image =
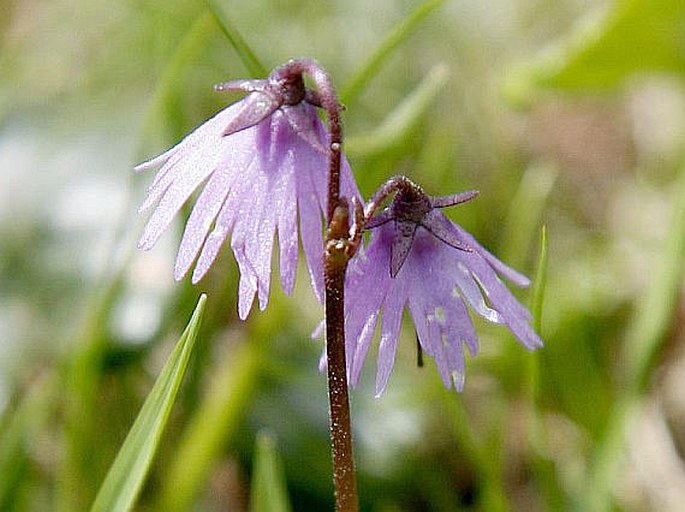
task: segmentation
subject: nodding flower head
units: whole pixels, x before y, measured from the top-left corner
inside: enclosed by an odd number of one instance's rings
[[[244,98],[221,111],[194,130],[175,146],[158,156],[137,166],[136,171],[159,167],[140,210],[144,211],[156,204],[139,242],[139,248],[148,249],[153,246],[185,202],[198,187],[203,186],[186,224],[176,260],[174,275],[178,281],[194,266],[192,281],[196,284],[206,273],[231,232],[231,247],[240,268],[238,312],[241,318],[247,318],[256,293],[262,310],[266,308],[269,295],[272,253],[275,235],[279,243],[281,284],[288,295],[293,289],[298,257],[298,222],[307,264],[315,294],[320,301],[323,295],[322,240],[322,220],[327,212],[328,138],[315,108],[321,105],[320,93],[306,88],[302,76],[303,70],[321,70],[314,61],[292,61],[274,70],[266,80],[239,80],[216,85],[217,91],[243,91],[248,93]],[[343,156],[341,170],[341,193],[349,197],[360,197],[349,166]]]
[[[466,304],[477,314],[494,323],[505,324],[522,344],[530,350],[542,346],[542,341],[529,324],[531,316],[501,281],[498,274],[519,286],[528,286],[527,278],[505,265],[481,246],[471,235],[447,218],[439,209],[466,202],[478,194],[473,191],[442,197],[429,197],[416,184],[403,177],[390,179],[384,190],[395,194],[388,207],[370,219],[366,226],[372,232],[369,244],[351,263],[346,280],[346,333],[348,376],[352,385],[356,385],[381,311],[381,336],[377,369],[376,394],[380,395],[386,387],[394,363],[403,308],[408,305],[422,350],[434,358],[445,386],[461,390],[464,382],[464,344],[473,356],[478,352],[478,341]]]

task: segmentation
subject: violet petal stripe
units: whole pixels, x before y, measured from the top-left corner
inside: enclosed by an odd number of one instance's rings
[[[282,182],[276,194],[275,203],[275,211],[278,229],[280,278],[283,290],[289,296],[293,291],[296,273],[299,247],[298,242],[297,211],[296,179],[289,179]]]
[[[245,241],[245,247],[247,254],[251,255],[252,264],[258,279],[258,296],[260,308],[263,312],[266,308],[268,301],[271,278],[271,264],[272,254],[275,236],[275,227],[274,211],[269,201],[265,200],[257,204],[253,216],[255,222],[253,230],[247,233],[247,237]],[[264,193],[265,198],[271,199],[268,195],[272,190],[267,189]]]
[[[506,324],[525,347],[531,350],[542,346],[542,341],[529,324],[531,316],[528,310],[522,306],[500,280],[484,258],[479,258],[475,255],[463,255],[470,260],[468,266],[474,275],[481,283],[489,298],[492,305],[502,316]]]
[[[222,129],[234,116],[239,106],[239,102],[221,111],[209,120],[198,127],[175,146],[161,155],[135,167],[138,171],[156,166],[163,161],[167,161],[158,172],[139,211],[144,211],[159,200],[162,196],[168,194],[170,188],[181,188],[179,195],[186,191],[185,200],[192,193],[196,186],[200,183],[220,165],[223,154],[222,148],[228,145],[241,145],[245,143],[244,136],[229,141],[221,136]]]
[[[358,346],[361,342],[360,336],[367,322],[367,318],[379,311],[391,281],[388,271],[390,252],[390,244],[384,243],[384,239],[392,236],[390,231],[384,233],[379,231],[373,234],[370,243],[366,248],[362,248],[351,262],[346,275],[345,293],[346,321],[345,325],[346,339],[346,353],[355,355],[351,360],[359,362],[359,370],[356,362],[353,370],[358,373],[363,360],[358,359],[360,352]]]
[[[407,293],[405,280],[401,279],[397,279],[391,286],[383,304],[381,330],[380,343],[379,347],[375,395],[377,397],[381,395],[386,387],[395,362],[399,332],[405,302]]]
[[[174,276],[176,280],[182,279],[191,267],[207,237],[211,227],[222,207],[229,192],[235,173],[231,173],[226,167],[220,167],[211,177],[194,205],[188,220],[180,243],[175,265]]]
[[[411,272],[418,277],[420,289],[419,298],[424,303],[423,310],[429,312],[429,323],[438,327],[429,331],[434,335],[438,334],[439,338],[431,340],[432,348],[439,354],[440,349],[445,348],[444,362],[447,366],[440,371],[444,375],[453,375],[454,369],[459,370],[463,376],[463,367],[455,368],[454,361],[463,361],[463,342],[467,343],[473,355],[477,350],[477,336],[466,306],[459,296],[454,295],[454,283],[449,274],[439,279],[433,277],[442,269],[450,269],[442,265],[449,262],[450,258],[444,258],[439,255],[453,256],[460,254],[456,250],[439,242],[434,247],[435,256],[426,262],[428,252],[412,254],[412,258],[404,272]],[[452,351],[460,355],[455,360],[452,356]],[[426,243],[435,244],[434,240],[425,240]],[[427,288],[425,282],[430,282],[431,286]],[[424,232],[423,237],[431,236]],[[453,259],[452,264],[456,263]],[[420,286],[421,281],[424,285]]]
[[[466,300],[474,311],[487,320],[494,323],[503,323],[503,319],[498,311],[488,306],[483,296],[483,292],[469,270],[463,258],[464,252],[442,243],[423,230],[419,231],[423,231],[421,238],[422,243],[429,244],[433,247],[430,256],[426,258],[425,265],[433,268],[435,273],[444,273],[444,281],[451,286],[452,295],[459,294]]]
[[[375,333],[378,317],[378,313],[372,313],[363,325],[353,350],[345,352],[349,358],[348,371],[348,378],[350,386],[357,387],[359,380],[364,361],[368,352],[371,342]]]
[[[492,254],[475,240],[473,236],[456,223],[451,223],[452,228],[457,236],[465,243],[475,248],[483,257],[492,268],[500,275],[512,283],[520,287],[526,287],[530,285],[530,280],[524,275],[518,272],[505,264]]]
[[[421,294],[417,293],[410,293],[408,297],[407,305],[412,318],[418,339],[423,351],[432,358],[434,354],[429,341],[429,334],[428,317],[426,307],[426,303]],[[410,289],[413,287],[410,284]]]
[[[499,324],[504,323],[504,319],[498,311],[488,306],[483,296],[483,293],[473,276],[469,271],[462,261],[453,261],[455,267],[452,273],[456,286],[453,290],[453,295],[461,295],[475,312],[483,318],[493,323]]]
[[[448,367],[447,357],[445,353],[445,348],[442,342],[442,333],[440,327],[437,323],[434,314],[428,314],[428,320],[429,338],[432,355],[444,386],[448,389],[451,387],[452,379]]]
[[[310,176],[306,174],[297,177],[297,187],[298,205],[300,220],[300,234],[302,238],[302,244],[313,290],[318,301],[322,304],[324,295],[323,274],[323,251],[321,213],[322,206],[319,202]]]
[[[256,277],[249,258],[244,252],[242,247],[234,248],[232,247],[234,255],[237,261],[240,273],[238,296],[238,312],[240,320],[245,320],[250,312],[258,286]]]
[[[247,196],[243,198],[238,208],[237,219],[233,232],[230,245],[238,264],[241,275],[252,274],[253,279],[248,280],[251,288],[255,285],[253,293],[259,291],[261,296],[264,287],[269,285],[264,280],[263,270],[261,264],[261,255],[250,250],[248,237],[257,230],[263,229],[259,224],[264,206],[266,191],[266,178],[260,173],[251,181],[254,191],[254,197]],[[247,294],[247,287],[241,296]],[[273,230],[268,234],[273,238]],[[245,314],[250,313],[248,307]]]
[[[245,197],[246,193],[250,188],[251,179],[249,178],[255,173],[255,168],[258,164],[258,159],[253,159],[247,167],[243,176],[235,181],[216,219],[214,228],[205,241],[196,264],[193,274],[192,279],[193,284],[197,283],[206,273],[215,260],[222,246],[240,215],[239,206],[240,199]]]

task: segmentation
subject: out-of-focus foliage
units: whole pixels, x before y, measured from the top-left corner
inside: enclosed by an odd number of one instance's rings
[[[512,83],[512,87],[528,88],[538,86],[570,90],[602,90],[619,86],[630,76],[658,72],[672,73],[682,77],[685,70],[685,48],[683,44],[683,33],[685,29],[685,4],[678,0],[654,0],[647,2],[639,0],[622,0],[605,4],[589,12],[562,41],[553,43],[540,56],[526,64],[521,71],[520,83]]]
[[[444,391],[431,360],[417,368],[414,335],[407,323],[393,377],[383,398],[373,399],[374,354],[352,399],[362,510],[682,510],[685,506],[684,320],[682,296],[685,93],[683,88],[685,11],[682,1],[535,0],[331,1],[160,1],[15,0],[0,3],[0,344],[0,510],[88,510],[201,292],[210,295],[192,360],[136,507],[140,510],[257,510],[263,486],[278,488],[277,449],[286,490],[275,500],[295,510],[326,510],[333,506],[325,379],[316,369],[322,343],[308,337],[322,316],[301,268],[293,299],[275,287],[267,313],[254,312],[244,324],[236,316],[237,270],[228,250],[199,286],[172,282],[172,263],[179,236],[170,231],[150,253],[134,251],[143,220],[135,212],[151,175],[133,175],[132,165],[161,151],[237,96],[214,93],[212,83],[254,75],[296,56],[316,57],[348,96],[344,120],[351,164],[365,197],[391,174],[406,173],[433,195],[478,187],[478,200],[447,212],[502,259],[546,284],[520,293],[539,316],[545,349],[529,355],[499,328],[477,321],[482,353],[469,361],[463,394]],[[279,443],[255,445],[264,429]]]

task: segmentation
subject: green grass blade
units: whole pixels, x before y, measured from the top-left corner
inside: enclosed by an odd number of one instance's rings
[[[249,72],[255,78],[261,78],[268,76],[268,70],[262,63],[238,31],[232,24],[226,11],[227,2],[222,2],[215,0],[207,0],[207,5],[218,23],[229,42],[234,49]]]
[[[531,292],[530,305],[530,310],[533,317],[532,323],[536,332],[542,336],[542,314],[547,277],[548,242],[547,239],[546,226],[543,225],[541,230],[540,249],[538,259],[538,265]],[[538,353],[535,352],[530,354],[526,354],[526,395],[535,416],[532,420],[533,431],[537,430],[537,416],[535,412],[536,405],[538,400],[540,363]]]
[[[256,343],[245,342],[231,352],[230,359],[218,365],[212,377],[207,394],[192,418],[183,435],[172,464],[162,485],[158,508],[167,512],[191,510],[197,497],[205,487],[212,470],[225,448],[227,441],[234,437],[253,394],[260,366],[259,350]]]
[[[277,453],[275,440],[267,434],[261,432],[256,439],[255,460],[251,489],[250,512],[289,512],[291,508],[288,501],[285,478],[282,466]]]
[[[206,301],[206,295],[202,294],[188,325],[163,369],[126,438],[99,491],[91,511],[126,511],[131,509],[144,482],[187,368],[196,338]]]
[[[54,411],[57,400],[57,389],[61,389],[56,375],[51,373],[34,384],[18,406],[11,414],[0,419],[0,466],[0,510],[15,510],[19,495],[23,492],[22,485],[26,482],[30,467],[31,440],[36,438],[39,432],[53,420]]]
[[[531,294],[530,308],[533,316],[533,326],[538,333],[541,333],[542,321],[542,313],[547,277],[548,253],[548,243],[546,226],[544,224],[541,230],[540,245],[540,249],[538,257],[538,265]]]
[[[394,109],[372,133],[346,137],[346,152],[348,156],[371,156],[379,154],[400,145],[409,137],[445,84],[448,77],[448,71],[446,65],[440,64],[433,67],[427,75],[410,95],[406,97],[398,107]]]
[[[530,249],[535,243],[535,236],[539,227],[545,205],[556,181],[558,173],[558,167],[550,162],[539,161],[530,165],[524,174],[515,196],[510,204],[506,227],[502,240],[501,251],[504,261],[515,268],[526,268],[527,257],[530,253]]]
[[[193,62],[200,58],[206,50],[212,39],[212,34],[218,29],[212,14],[206,11],[197,17],[190,26],[171,57],[166,64],[143,122],[139,139],[139,147],[136,152],[141,158],[149,156],[149,147],[157,148],[169,145],[185,132],[188,127],[183,123],[181,112],[182,95],[179,89],[184,75]]]
[[[541,427],[537,410],[540,381],[540,364],[538,352],[526,354],[526,395],[531,410],[530,421],[530,445],[537,449],[543,441],[544,432]],[[533,327],[542,337],[542,313],[547,279],[548,245],[546,228],[544,224],[541,229],[540,248],[538,259],[538,265],[531,293],[530,308],[533,318]]]
[[[625,344],[626,381],[635,383],[639,386],[643,386],[655,355],[658,351],[659,345],[665,338],[675,310],[685,270],[685,165],[681,170],[680,182],[676,186],[676,194],[672,220],[661,253],[661,259],[657,263],[651,285],[636,306],[634,320],[628,329]]]
[[[624,369],[621,388],[622,392],[613,408],[604,437],[598,448],[588,480],[589,488],[593,491],[586,493],[585,511],[607,511],[612,509],[611,490],[620,467],[625,446],[626,431],[639,407],[642,393],[659,347],[665,339],[677,305],[677,299],[685,272],[685,165],[681,170],[680,182],[677,187],[673,216],[661,254],[661,258],[655,266],[654,277],[648,290],[635,307],[635,314],[626,334],[624,348]]]
[[[446,0],[428,0],[419,6],[408,16],[401,21],[385,38],[373,54],[371,54],[359,71],[352,77],[342,89],[339,95],[340,101],[344,104],[348,104],[353,101],[379,71],[389,55],[403,42],[404,42],[418,24],[436,8],[442,4]]]

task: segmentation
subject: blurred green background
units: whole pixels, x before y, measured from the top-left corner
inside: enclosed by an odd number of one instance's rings
[[[332,75],[343,98],[347,154],[365,198],[391,174],[406,173],[433,195],[478,188],[478,200],[448,213],[503,260],[531,276],[547,276],[540,330],[546,346],[536,354],[527,353],[502,329],[477,321],[482,353],[469,360],[464,393],[444,390],[432,362],[417,368],[413,329],[407,317],[395,370],[385,395],[374,400],[375,348],[371,352],[360,387],[352,392],[353,425],[363,511],[539,510],[685,511],[685,309],[681,297],[685,243],[685,94],[685,3],[680,0],[531,0],[363,1],[202,1],[0,0],[0,510],[88,510],[108,469],[202,291],[208,294],[207,308],[188,372],[136,510],[254,510],[255,440],[264,431],[275,441],[292,510],[332,510],[332,491],[325,377],[316,370],[322,341],[309,339],[322,314],[301,267],[293,299],[274,286],[269,307],[241,323],[236,315],[237,268],[228,250],[200,285],[173,282],[172,269],[181,221],[148,253],[134,250],[145,219],[135,213],[152,175],[133,175],[132,165],[166,148],[236,97],[213,93],[213,83],[256,74],[227,36],[241,35],[267,69],[299,56],[315,57]],[[539,271],[541,226],[547,226],[547,272]]]

